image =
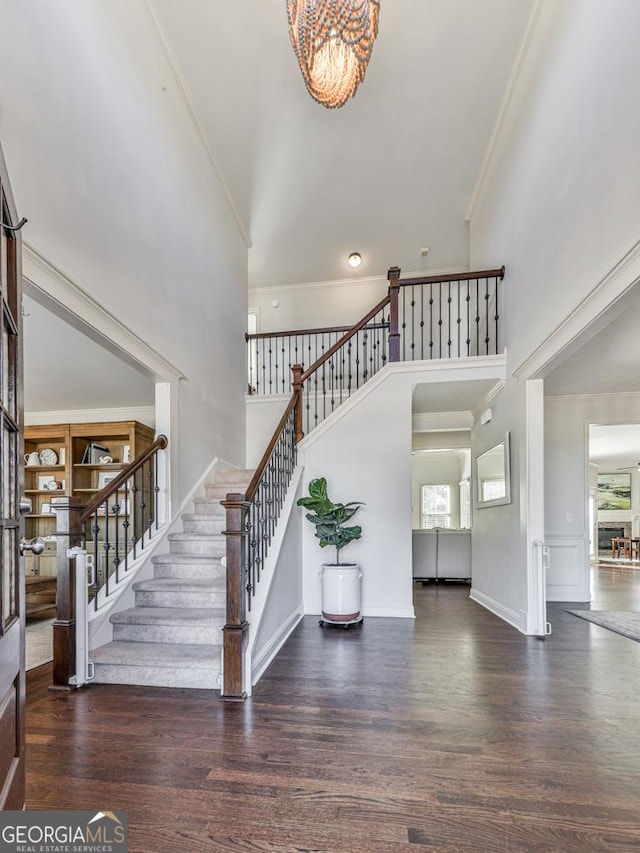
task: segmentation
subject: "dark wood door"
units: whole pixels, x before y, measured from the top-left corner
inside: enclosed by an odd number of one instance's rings
[[[21,809],[24,803],[25,780],[24,735],[25,681],[24,656],[25,617],[24,612],[24,585],[18,553],[21,528],[19,510],[22,469],[20,424],[22,419],[21,344],[21,254],[20,235],[6,227],[16,225],[16,216],[3,157],[0,149],[0,301],[2,312],[0,327],[0,809]]]

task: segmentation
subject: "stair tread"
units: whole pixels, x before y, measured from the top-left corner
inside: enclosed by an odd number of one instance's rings
[[[211,666],[212,659],[216,659],[220,652],[221,645],[216,644],[204,645],[169,643],[149,643],[129,641],[113,641],[90,652],[90,658],[93,663],[106,664],[112,664],[122,666],[148,666],[171,667],[179,666],[189,669],[205,669]]]
[[[153,578],[136,582],[132,585],[135,591],[166,591],[193,592],[219,591],[225,584],[221,583],[221,579],[211,578],[171,578]]]
[[[224,608],[192,608],[170,607],[135,607],[112,615],[110,621],[114,624],[153,625],[206,626],[226,618],[226,612]]]

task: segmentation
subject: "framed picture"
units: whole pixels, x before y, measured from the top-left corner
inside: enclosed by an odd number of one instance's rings
[[[598,474],[597,485],[597,504],[598,510],[627,510],[631,509],[631,473],[617,473],[615,474]]]
[[[120,472],[99,472],[98,481],[98,490],[101,490],[116,478]]]

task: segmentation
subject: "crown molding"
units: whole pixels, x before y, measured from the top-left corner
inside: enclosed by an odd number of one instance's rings
[[[194,104],[193,98],[160,20],[151,0],[145,0],[145,5],[160,45],[171,70],[186,108],[216,175],[222,187],[230,208],[233,214],[238,228],[247,248],[251,248],[251,241],[246,227],[216,158]]]
[[[484,192],[487,182],[488,174],[496,153],[501,135],[511,108],[518,85],[545,0],[537,0],[529,19],[528,25],[506,86],[504,92],[486,153],[477,178],[467,209],[465,217],[466,221],[471,221],[477,206]]]
[[[24,423],[29,426],[38,425],[77,423],[114,422],[135,420],[155,428],[156,411],[154,405],[144,407],[126,407],[95,409],[46,411],[36,412],[24,412]]]
[[[23,274],[25,281],[25,293],[61,317],[127,363],[146,374],[150,374],[157,380],[176,382],[185,377],[179,370],[143,341],[139,337],[29,243],[23,239]]]
[[[640,401],[640,392],[630,392],[619,392],[615,393],[607,392],[599,394],[579,394],[549,395],[545,394],[545,405],[557,402],[571,402],[583,400],[598,400],[602,401],[611,400],[613,402],[622,399],[636,399]],[[598,424],[606,424],[635,423],[637,419],[626,421],[618,417],[612,417],[611,420],[605,421],[598,417]]]

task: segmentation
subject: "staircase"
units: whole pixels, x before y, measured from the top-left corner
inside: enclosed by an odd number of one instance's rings
[[[225,511],[220,503],[228,492],[244,492],[254,471],[227,470],[215,472],[213,480],[205,485],[205,496],[194,498],[194,512],[182,514],[183,532],[169,535],[170,552],[152,557],[154,577],[134,583],[135,607],[110,616],[113,627],[113,641],[90,652],[90,659],[94,664],[95,682],[152,686],[218,689],[221,668],[222,628],[226,620],[226,571],[221,562],[226,546],[226,539],[222,532],[225,526]]]

